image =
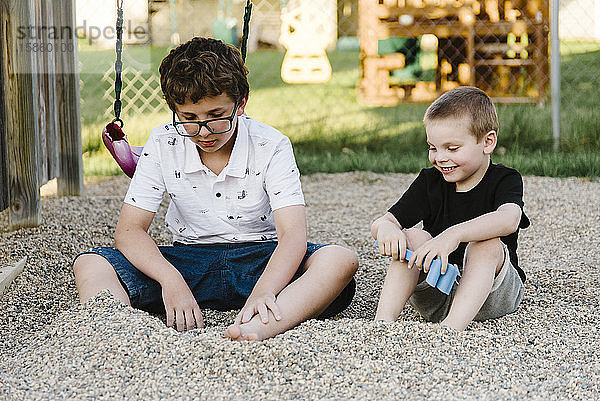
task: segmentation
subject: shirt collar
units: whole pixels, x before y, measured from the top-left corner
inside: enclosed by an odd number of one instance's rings
[[[193,173],[202,170],[209,172],[208,168],[203,164],[197,150],[197,146],[188,138],[184,138],[183,142],[184,144],[184,173]]]
[[[242,178],[245,176],[247,168],[248,152],[249,152],[248,145],[248,129],[245,122],[246,117],[238,117],[237,134],[227,168],[227,175]],[[184,173],[193,173],[202,170],[209,172],[209,170],[203,163],[197,150],[197,146],[188,138],[184,138]]]
[[[240,178],[245,177],[248,164],[248,155],[249,151],[248,146],[249,142],[248,138],[249,134],[245,115],[244,116],[238,117],[237,132],[236,140],[233,147],[228,166],[227,175]]]

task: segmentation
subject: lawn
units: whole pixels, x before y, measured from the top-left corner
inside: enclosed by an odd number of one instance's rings
[[[303,173],[367,170],[377,172],[416,172],[427,164],[422,117],[427,104],[404,104],[393,107],[371,107],[358,104],[356,94],[359,77],[357,52],[330,52],[329,57],[333,70],[332,79],[324,85],[289,85],[282,82],[279,73],[283,53],[276,51],[260,51],[248,55],[247,63],[250,71],[251,98],[247,110],[248,114],[277,128],[290,137],[294,145],[298,165]],[[516,168],[528,175],[599,177],[600,170],[600,120],[594,112],[600,108],[600,99],[595,90],[600,79],[600,45],[585,43],[567,45],[562,47],[561,137],[560,152],[553,151],[550,105],[497,105],[500,122],[499,144],[493,160]],[[106,88],[99,84],[99,76],[96,72],[110,68],[115,51],[98,51],[83,48],[80,53],[82,64],[82,98],[84,169],[86,175],[116,175],[120,171],[101,144],[100,133],[105,122],[102,113],[112,104],[101,96]],[[144,143],[151,128],[171,118],[165,106],[164,111],[149,114],[124,116],[125,128],[131,143],[140,145]],[[126,47],[127,56],[123,61],[145,66],[145,75],[157,74],[157,68],[167,49],[161,48]]]

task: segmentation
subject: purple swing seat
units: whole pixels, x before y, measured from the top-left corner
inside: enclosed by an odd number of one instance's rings
[[[115,122],[111,122],[104,127],[102,134],[102,138],[105,145],[115,160],[127,176],[131,178],[134,173],[143,148],[139,146],[133,146],[129,144],[121,127]]]

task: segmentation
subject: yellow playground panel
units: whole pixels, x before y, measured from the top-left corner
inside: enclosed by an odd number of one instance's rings
[[[543,102],[547,94],[549,79],[548,44],[549,22],[549,0],[359,0],[359,28],[361,79],[359,90],[359,102],[372,105],[394,105],[404,101],[430,101],[443,92],[459,85],[472,85],[483,89],[498,102]],[[434,54],[434,73],[430,80],[423,79],[420,54],[428,50]]]
[[[336,0],[297,0],[289,3],[281,12],[281,31],[280,42],[287,50],[281,67],[281,76],[285,83],[324,83],[330,79],[332,70],[326,52],[327,47],[332,43],[332,31],[337,33]]]

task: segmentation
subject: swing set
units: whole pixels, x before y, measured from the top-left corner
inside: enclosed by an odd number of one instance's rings
[[[102,132],[102,138],[104,144],[120,167],[127,176],[131,178],[135,171],[143,147],[130,145],[123,130],[124,122],[120,117],[122,105],[122,102],[120,97],[123,83],[121,78],[122,68],[122,54],[123,42],[122,38],[123,30],[123,0],[117,0],[116,44],[115,81],[115,101],[113,106],[115,117],[112,121],[105,126]],[[246,0],[243,22],[243,32],[240,52],[244,61],[245,61],[247,49],[247,44],[252,5],[252,0]]]

